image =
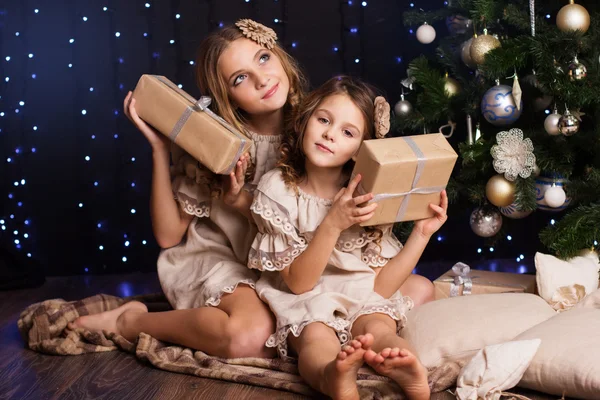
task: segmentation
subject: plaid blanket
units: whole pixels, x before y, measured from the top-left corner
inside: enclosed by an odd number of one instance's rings
[[[80,316],[94,314],[114,309],[127,301],[136,300],[146,303],[150,311],[154,311],[158,308],[168,309],[168,304],[162,295],[151,295],[137,296],[125,299],[103,294],[99,294],[82,300],[68,302],[61,299],[53,299],[31,305],[22,312],[18,321],[18,327],[24,341],[30,349],[42,353],[57,355],[76,355],[88,353],[114,351],[118,350],[128,352],[160,369],[181,373],[292,392],[309,396],[317,394],[303,380],[298,374],[296,362],[277,359],[248,358],[226,359],[210,356],[203,352],[162,342],[142,332],[135,343],[130,342],[120,335],[106,332],[93,332],[80,328],[73,330],[67,329],[67,324]],[[398,386],[388,378],[378,375],[368,367],[362,367],[358,375],[358,385],[362,399],[404,399]],[[430,385],[433,392],[445,390],[454,384],[461,366],[457,365],[445,370],[437,369],[430,374]]]

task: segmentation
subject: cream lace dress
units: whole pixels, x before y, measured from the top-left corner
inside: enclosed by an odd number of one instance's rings
[[[232,293],[241,283],[253,287],[259,274],[247,268],[247,256],[252,242],[257,232],[255,225],[250,223],[247,218],[226,204],[220,198],[211,198],[206,169],[199,165],[193,158],[178,147],[173,144],[172,153],[174,165],[172,186],[175,198],[185,212],[195,216],[188,228],[184,239],[179,245],[161,251],[157,263],[159,279],[163,290],[172,307],[176,309],[184,309],[219,305],[223,293]],[[253,191],[263,174],[273,168],[277,159],[281,136],[251,134],[252,142],[251,155],[255,168],[254,179],[246,185]]]
[[[342,232],[328,263],[319,281],[311,291],[298,295],[291,292],[283,280],[279,272],[287,267],[306,249],[319,225],[330,209],[332,202],[300,191],[298,195],[284,184],[280,169],[274,169],[264,175],[257,188],[251,209],[259,231],[251,247],[248,260],[249,267],[263,271],[255,289],[262,300],[268,304],[277,318],[276,332],[267,340],[267,347],[277,347],[280,356],[287,357],[287,338],[290,333],[297,337],[306,325],[315,322],[322,322],[336,331],[342,345],[351,339],[351,326],[360,315],[375,313],[383,313],[396,320],[399,330],[406,319],[405,313],[413,307],[412,300],[397,293],[389,300],[374,292],[374,281],[376,274],[371,267],[381,267],[401,250],[402,246],[391,232],[391,227],[385,230],[380,242],[375,244],[375,235],[357,225]]]

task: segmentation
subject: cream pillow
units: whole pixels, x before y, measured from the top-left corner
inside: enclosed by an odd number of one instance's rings
[[[589,399],[600,399],[600,290],[597,290],[575,307],[552,318],[526,331],[514,338],[516,340],[541,339],[542,343],[538,351],[518,386],[533,389],[555,395],[570,397]]]
[[[462,370],[457,381],[456,397],[460,400],[498,400],[504,391],[517,385],[540,346],[541,339],[514,341],[488,346],[480,350]]]
[[[455,297],[434,301],[415,308],[407,314],[407,321],[400,335],[412,344],[424,366],[432,373],[435,368],[441,371],[455,370],[453,380],[457,377],[460,369],[452,368],[448,365],[460,361],[463,365],[481,349],[486,346],[506,342],[530,328],[556,315],[555,311],[539,296],[526,293],[497,293]],[[444,372],[445,376],[451,372]]]
[[[539,295],[551,305],[556,305],[560,300],[559,289],[579,285],[583,286],[585,289],[584,295],[588,295],[598,288],[600,263],[592,257],[583,257],[579,256],[566,261],[556,258],[556,257],[538,252],[535,256],[536,277]]]

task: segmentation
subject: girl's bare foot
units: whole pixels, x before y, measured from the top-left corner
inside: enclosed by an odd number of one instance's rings
[[[364,363],[364,354],[372,346],[374,338],[371,334],[358,336],[347,345],[342,348],[336,359],[330,362],[325,368],[324,392],[334,399],[339,400],[359,400],[359,394],[356,382],[358,371]]]
[[[119,323],[125,313],[129,314],[140,313],[147,313],[148,311],[147,307],[142,303],[137,301],[132,301],[126,303],[115,309],[97,314],[79,317],[68,325],[69,329],[82,328],[92,331],[104,331],[118,334],[124,336],[126,339],[131,341],[136,339],[136,337],[127,337],[124,333],[121,324]]]
[[[427,379],[428,375],[426,368],[420,363],[416,356],[406,349],[392,348],[387,348],[378,353],[376,353],[370,349],[365,352],[364,358],[367,364],[371,366],[377,373],[388,377],[395,381],[404,391],[409,400],[413,400],[430,399],[430,390]]]

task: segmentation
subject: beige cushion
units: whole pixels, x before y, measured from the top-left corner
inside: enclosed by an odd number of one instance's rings
[[[448,364],[461,360],[466,362],[485,346],[511,341],[516,336],[530,328],[556,315],[555,311],[539,296],[525,293],[504,293],[500,294],[484,294],[449,298],[428,303],[411,310],[407,315],[407,322],[400,335],[412,344],[424,366],[432,372],[433,368],[448,368]]]
[[[480,350],[462,370],[457,381],[456,397],[460,400],[495,400],[500,398],[503,391],[510,389],[517,385],[536,353],[541,343],[539,339],[514,341],[488,346]]]
[[[571,310],[562,313],[518,335],[514,340],[541,339],[542,343],[538,351],[524,375],[519,386],[561,396],[564,392],[567,397],[590,399],[600,399],[600,290],[597,290]]]
[[[597,260],[592,257],[586,257],[578,256],[566,261],[557,258],[551,255],[544,254],[539,252],[535,254],[536,277],[539,295],[552,305],[556,305],[558,300],[560,300],[560,296],[557,297],[557,292],[562,288],[571,287],[577,284],[583,286],[585,289],[584,295],[588,295],[597,289],[599,277],[598,271],[600,267]]]

